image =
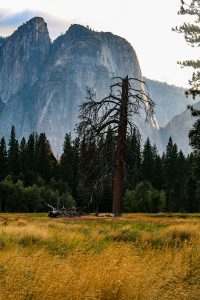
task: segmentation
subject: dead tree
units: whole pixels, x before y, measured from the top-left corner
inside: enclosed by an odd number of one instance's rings
[[[114,78],[117,82],[110,86],[110,95],[99,101],[94,101],[95,95],[90,89],[87,89],[87,96],[86,101],[80,107],[80,112],[79,117],[80,121],[77,125],[77,131],[80,139],[90,140],[98,140],[101,136],[106,134],[108,127],[111,127],[116,137],[115,158],[113,185],[113,214],[116,216],[121,213],[121,209],[122,187],[125,170],[125,166],[124,161],[127,148],[126,142],[128,133],[132,133],[136,129],[139,135],[138,127],[134,124],[134,115],[140,115],[141,109],[144,109],[146,113],[146,121],[148,120],[148,116],[151,117],[152,121],[155,121],[153,109],[154,104],[149,95],[145,82],[135,78],[130,78],[127,76],[124,78],[118,77]]]
[[[44,204],[52,209],[51,210],[50,212],[49,210],[48,217],[55,218],[62,218],[66,217],[70,218],[75,217],[79,217],[85,213],[79,208],[74,207],[72,208],[67,209],[63,206],[64,207],[60,208],[57,206],[57,208],[56,208],[51,205],[47,203]]]

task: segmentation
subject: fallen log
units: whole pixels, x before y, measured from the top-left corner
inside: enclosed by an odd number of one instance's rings
[[[85,213],[79,208],[74,207],[69,209],[67,209],[63,206],[62,208],[58,209],[57,209],[54,207],[46,203],[46,205],[52,209],[50,212],[49,210],[48,217],[55,218],[61,218],[68,217],[72,218],[75,217],[79,217]]]

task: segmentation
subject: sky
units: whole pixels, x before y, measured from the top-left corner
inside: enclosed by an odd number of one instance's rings
[[[20,25],[35,16],[40,16],[44,18],[47,23],[51,39],[54,39],[62,33],[65,33],[69,26],[74,23],[78,24],[87,25],[97,31],[108,31],[123,37],[129,41],[137,53],[143,75],[151,79],[162,81],[174,85],[186,87],[192,73],[192,69],[188,68],[182,68],[176,62],[191,59],[197,59],[199,49],[190,47],[185,41],[183,35],[177,33],[172,31],[172,27],[182,24],[186,20],[186,16],[179,16],[177,13],[180,6],[180,0],[95,0],[0,0],[0,36],[8,36]]]

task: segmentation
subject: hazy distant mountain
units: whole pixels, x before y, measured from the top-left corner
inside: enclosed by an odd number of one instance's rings
[[[168,141],[168,137],[171,136],[174,142],[176,142],[179,147],[179,148],[183,150],[185,154],[189,154],[191,152],[191,148],[189,145],[189,140],[188,135],[189,131],[192,127],[196,119],[195,117],[191,116],[191,114],[190,110],[186,109],[185,111],[178,115],[173,118],[165,127],[160,129],[161,138],[164,146],[163,150],[165,149],[165,145],[166,145]],[[200,102],[199,102],[195,104],[192,106],[197,109],[200,109]]]
[[[155,106],[155,111],[157,118],[160,127],[164,127],[167,123],[173,119],[173,117],[179,114],[185,110],[188,104],[190,104],[194,102],[191,98],[187,98],[185,95],[185,90],[182,88],[171,85],[157,81],[144,78],[144,79],[148,86],[151,98],[152,98],[156,105]]]
[[[47,25],[42,18],[36,17],[21,26],[9,37],[5,39],[0,39],[0,134],[8,137],[11,126],[15,125],[19,138],[26,137],[33,131],[46,132],[55,153],[61,153],[65,133],[73,130],[78,114],[78,107],[85,99],[87,86],[95,90],[97,98],[101,98],[108,94],[110,85],[114,76],[129,76],[141,79],[142,77],[138,60],[135,52],[131,45],[124,39],[111,33],[96,32],[80,25],[72,25],[65,34],[61,35],[52,43],[49,37]],[[159,123],[164,126],[177,114],[183,112],[188,101],[185,97],[183,89],[147,79],[151,96],[156,104],[155,109]],[[140,129],[144,141],[149,135],[153,142],[157,143],[159,149],[163,149],[163,140],[170,131],[160,131],[154,128],[149,124],[144,124],[144,120],[136,117],[135,121]]]

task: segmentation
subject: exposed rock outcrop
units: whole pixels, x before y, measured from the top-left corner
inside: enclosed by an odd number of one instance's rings
[[[50,45],[51,41],[48,32],[47,25],[42,18],[36,17],[21,26],[9,37],[3,42],[0,48],[0,93],[1,101],[5,103],[9,101],[12,97],[17,95],[19,93],[25,88],[29,88],[33,86],[39,78],[42,71],[42,68],[50,49]]]

